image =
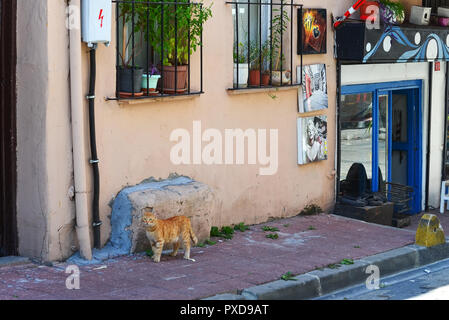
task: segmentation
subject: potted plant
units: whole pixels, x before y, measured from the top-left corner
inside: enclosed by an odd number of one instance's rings
[[[187,89],[188,65],[189,55],[193,54],[201,44],[201,36],[203,28],[203,24],[212,16],[211,6],[205,7],[195,4],[188,5],[189,0],[178,0],[178,3],[185,1],[186,5],[162,4],[149,5],[150,29],[146,37],[154,50],[158,54],[161,59],[161,64],[158,68],[161,70],[163,87],[165,93],[182,93]],[[161,2],[158,0],[151,0],[148,2]],[[146,13],[142,19],[147,19]],[[163,5],[163,15],[161,13]]]
[[[144,92],[154,92],[156,89],[158,82],[159,78],[161,78],[160,72],[157,68],[156,66],[152,65],[151,69],[149,69],[148,73],[144,73],[142,77],[142,87]]]
[[[117,74],[120,93],[124,95],[135,94],[141,94],[142,82],[143,68],[133,64],[133,57],[137,56],[143,48],[143,37],[141,36],[137,38],[137,45],[135,42],[133,48],[132,43],[132,38],[128,31],[128,26],[134,17],[133,16],[133,11],[131,3],[123,2],[120,5],[119,16],[118,18],[122,25],[121,40],[121,50],[119,50],[119,54],[121,65],[117,67]],[[135,21],[134,35],[138,34],[138,32],[142,27],[141,20]]]
[[[249,81],[249,85],[256,86],[260,86],[261,84],[265,86],[269,85],[270,73],[267,67],[269,64],[269,57],[271,56],[270,45],[269,41],[267,40],[260,46],[258,42],[252,42],[250,46],[250,62]]]
[[[404,5],[400,2],[394,2],[390,0],[379,0],[380,16],[384,23],[392,25],[402,24],[405,19],[405,9]]]
[[[290,82],[291,76],[291,71],[286,69],[286,65],[285,56],[281,50],[281,43],[284,32],[287,31],[290,19],[286,10],[277,9],[273,9],[274,17],[273,15],[272,24],[271,34],[272,40],[272,49],[273,51],[271,55],[272,74],[271,83],[273,85],[277,85],[286,84]]]
[[[247,51],[246,47],[243,43],[239,43],[236,49],[236,45],[234,43],[234,49],[233,53],[234,61],[234,84],[235,88],[238,84],[238,87],[243,88],[247,87],[248,81],[249,65],[247,61]],[[237,79],[237,72],[239,77]],[[237,71],[238,68],[238,72]]]

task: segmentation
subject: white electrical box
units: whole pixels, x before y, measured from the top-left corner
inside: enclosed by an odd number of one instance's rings
[[[90,48],[93,44],[102,43],[107,45],[111,42],[112,26],[112,0],[82,0],[82,40],[88,44]]]

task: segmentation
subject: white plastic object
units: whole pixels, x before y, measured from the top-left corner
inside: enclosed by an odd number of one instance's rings
[[[443,7],[438,7],[437,15],[441,17],[449,17],[449,8]]]
[[[428,7],[412,6],[411,9],[410,19],[410,23],[418,25],[429,25],[430,21],[431,13],[431,9],[433,8]]]
[[[449,185],[449,181],[442,181],[441,189],[440,208],[440,213],[443,214],[445,209],[445,201],[448,201],[447,206],[448,211],[449,209],[449,194],[447,193],[446,192],[446,186],[448,186]]]
[[[112,0],[82,0],[82,38],[84,42],[88,43],[89,48],[93,46],[93,44],[103,43],[108,46],[111,41],[112,27]]]

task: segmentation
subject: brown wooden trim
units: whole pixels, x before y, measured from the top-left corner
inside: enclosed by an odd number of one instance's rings
[[[16,23],[17,11],[16,0],[1,0],[0,35],[0,134],[0,255],[16,255],[18,246],[16,212],[16,183],[17,179],[16,170],[16,102],[17,98],[16,93],[16,67],[17,61],[16,38]]]

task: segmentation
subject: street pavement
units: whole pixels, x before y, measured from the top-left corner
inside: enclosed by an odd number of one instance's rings
[[[156,264],[144,253],[123,256],[105,261],[97,265],[76,266],[79,270],[80,289],[70,290],[66,286],[72,274],[67,263],[56,263],[50,266],[32,263],[16,266],[0,267],[0,300],[35,299],[42,300],[53,299],[82,299],[185,300],[200,299],[223,293],[238,293],[247,288],[278,280],[287,272],[298,275],[338,263],[345,259],[359,259],[406,246],[414,243],[415,231],[382,226],[328,214],[321,214],[313,216],[299,216],[271,221],[263,224],[250,226],[250,230],[244,232],[236,231],[232,240],[211,238],[218,243],[214,245],[193,248],[191,255],[197,262],[184,260],[180,251],[177,257],[163,255],[160,263]],[[265,237],[271,233],[262,230],[263,225],[277,228],[278,239],[273,239]]]
[[[377,289],[371,287],[372,282],[368,281],[369,286],[367,289],[366,282],[354,287],[329,294],[316,299],[317,300],[449,300],[449,258],[432,264],[386,277],[380,277],[379,285]]]

